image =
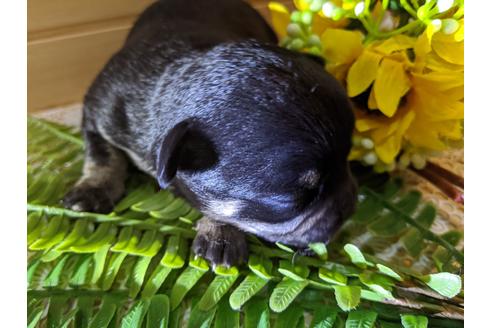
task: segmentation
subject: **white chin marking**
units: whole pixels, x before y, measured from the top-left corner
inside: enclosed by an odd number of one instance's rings
[[[227,201],[212,201],[209,205],[213,212],[221,216],[228,217],[229,217],[238,213],[242,206],[241,201],[237,200],[229,200]]]

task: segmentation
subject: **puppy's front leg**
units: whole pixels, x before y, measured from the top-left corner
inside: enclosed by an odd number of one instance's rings
[[[64,197],[63,201],[64,207],[79,211],[106,213],[110,212],[113,208],[116,202],[120,199],[124,192],[124,182],[126,177],[127,163],[125,156],[122,152],[111,145],[98,134],[90,131],[84,131],[85,145],[86,148],[83,171],[83,175],[69,193]]]
[[[197,225],[198,231],[193,243],[193,250],[195,254],[204,258],[211,262],[213,266],[220,265],[224,265],[228,267],[241,263],[247,260],[248,254],[248,249],[245,236],[243,232],[232,226],[215,221],[205,217],[200,220]]]

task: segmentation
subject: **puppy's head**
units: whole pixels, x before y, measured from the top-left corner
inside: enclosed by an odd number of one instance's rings
[[[310,58],[273,47],[265,47],[254,44],[238,49],[226,48],[211,54],[193,69],[193,75],[200,75],[200,80],[192,78],[182,105],[196,108],[192,117],[184,119],[166,134],[158,155],[157,168],[159,183],[164,187],[171,183],[209,217],[235,226],[270,241],[277,241],[302,248],[313,242],[328,242],[341,224],[354,210],[356,198],[356,187],[346,160],[350,149],[354,119],[347,96],[337,81],[325,72],[320,64]]]

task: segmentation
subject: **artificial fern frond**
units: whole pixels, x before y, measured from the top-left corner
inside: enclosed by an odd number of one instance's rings
[[[462,253],[454,248],[461,238],[459,231],[439,236],[428,230],[436,216],[435,210],[422,202],[417,192],[403,193],[400,180],[392,179],[381,188],[362,186],[358,210],[329,248],[311,245],[318,257],[301,256],[284,245],[268,245],[253,236],[248,237],[250,254],[248,264],[238,268],[217,267],[211,270],[206,262],[189,251],[191,242],[195,235],[194,224],[202,215],[183,199],[175,196],[171,190],[159,190],[152,180],[139,174],[133,175],[128,183],[128,192],[110,214],[76,212],[62,208],[59,200],[81,173],[83,147],[80,136],[70,128],[29,118],[28,173],[28,306],[29,326],[82,327],[181,327],[186,312],[188,327],[254,327],[270,325],[277,327],[330,327],[344,323],[348,327],[371,327],[376,323],[383,327],[404,322],[399,314],[405,314],[405,322],[424,322],[416,316],[424,314],[433,326],[446,328],[450,324],[462,324],[463,310],[462,299],[455,297],[461,291],[461,278],[455,274],[439,272],[442,268],[461,269]],[[390,239],[415,256],[427,253],[437,266],[426,273],[385,261],[373,255],[368,242],[361,249],[354,244],[362,238],[351,236],[347,231],[366,225],[365,232],[376,238]]]

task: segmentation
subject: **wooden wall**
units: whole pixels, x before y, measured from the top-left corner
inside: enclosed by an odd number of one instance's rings
[[[32,112],[54,107],[80,102],[87,88],[97,73],[114,52],[120,47],[129,29],[139,13],[155,0],[28,0],[28,111]],[[269,19],[267,4],[268,0],[248,0],[265,18]],[[290,0],[279,1],[290,4]]]

